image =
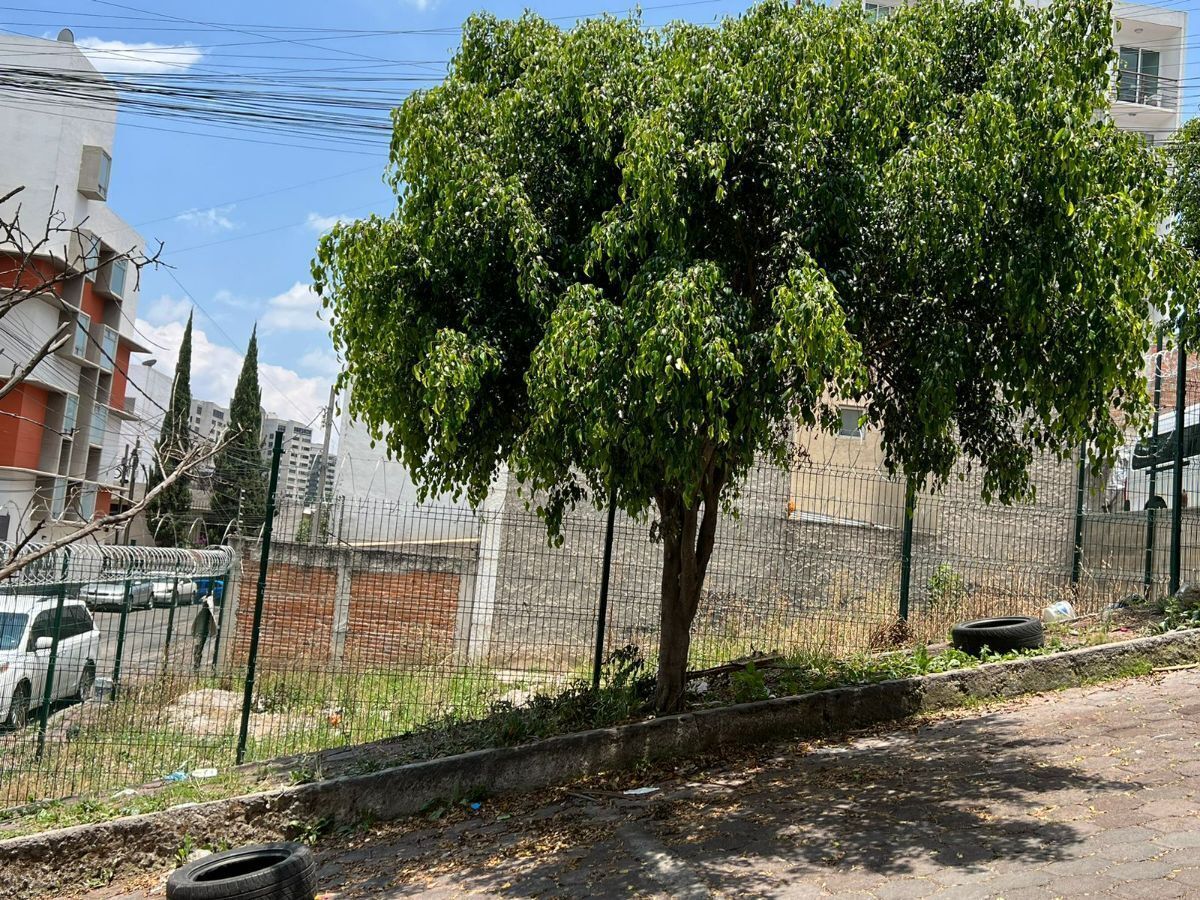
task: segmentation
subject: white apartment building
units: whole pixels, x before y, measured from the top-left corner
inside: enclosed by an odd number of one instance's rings
[[[277,496],[281,499],[303,503],[306,493],[314,456],[311,427],[297,421],[264,416],[262,428],[262,446],[265,459],[270,462],[275,432],[282,430],[284,434],[283,441],[283,451],[278,478]]]
[[[229,425],[229,409],[207,400],[193,400],[190,415],[191,432],[196,437],[215,444],[221,439]]]
[[[69,343],[36,366],[28,379],[0,402],[0,540],[18,540],[38,522],[50,521],[49,534],[58,526],[106,514],[120,489],[121,424],[134,419],[126,400],[129,354],[146,350],[134,337],[137,300],[136,277],[121,254],[141,251],[143,239],[108,206],[112,159],[118,97],[64,31],[56,41],[7,34],[0,48],[0,68],[17,69],[32,84],[49,84],[72,78],[87,81],[89,100],[47,99],[43,92],[8,90],[0,107],[0,131],[4,136],[0,177],[0,196],[19,186],[20,221],[28,232],[39,233],[56,214],[65,228],[82,230],[54,234],[38,260],[48,271],[70,275],[59,294],[28,297],[0,322],[0,383],[64,323],[73,330]],[[0,248],[0,278],[13,282],[21,248]],[[10,216],[17,204],[10,201],[0,211]],[[84,276],[81,270],[98,266],[98,270]]]
[[[136,417],[121,422],[117,451],[121,460],[131,459],[136,447],[138,451],[137,475],[133,479],[131,493],[129,466],[122,472],[122,494],[134,501],[140,499],[144,493],[154,447],[160,434],[173,387],[172,373],[159,367],[155,358],[149,358],[130,365],[127,369],[131,388],[126,399],[126,411]]]

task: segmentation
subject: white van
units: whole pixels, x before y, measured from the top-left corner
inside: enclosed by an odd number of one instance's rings
[[[1149,508],[1170,509],[1173,503],[1174,491],[1174,463],[1176,451],[1176,412],[1168,409],[1159,415],[1157,440],[1150,434],[1135,442],[1130,449],[1131,461],[1124,493],[1124,509],[1137,512]],[[1200,502],[1200,404],[1184,408],[1182,487],[1184,491],[1184,507]],[[1150,481],[1154,472],[1154,488],[1152,493]]]
[[[25,726],[31,708],[41,704],[45,695],[46,678],[53,640],[53,629],[58,601],[57,597],[21,595],[0,595],[0,721],[15,730]],[[68,698],[88,699],[94,686],[100,635],[85,604],[77,599],[66,599],[63,605],[59,634],[54,683],[50,696],[52,701]]]

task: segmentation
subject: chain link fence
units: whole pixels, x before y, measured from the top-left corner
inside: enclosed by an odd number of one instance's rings
[[[534,696],[592,680],[595,659],[634,644],[652,665],[657,645],[661,547],[651,539],[651,521],[614,516],[604,615],[600,617],[608,511],[582,507],[566,518],[562,546],[550,547],[533,498],[502,479],[482,510],[342,497],[318,506],[268,504],[268,520],[244,523],[233,545],[194,551],[92,546],[52,555],[0,587],[0,707],[10,721],[0,740],[0,801],[9,808],[59,797],[105,795],[166,777],[385,739],[484,715],[500,700],[520,706]],[[737,502],[738,516],[722,518],[693,635],[691,663],[697,669],[758,652],[817,651],[844,655],[944,639],[951,623],[988,615],[1034,614],[1059,599],[1070,599],[1079,614],[1100,613],[1131,594],[1157,598],[1200,563],[1200,518],[1192,508],[1159,508],[1150,500],[1193,476],[1189,465],[1158,471],[1155,490],[1146,494],[1141,461],[1175,454],[1169,445],[1132,444],[1128,472],[1094,474],[1075,457],[1036,463],[1034,499],[1008,507],[982,503],[977,475],[965,469],[936,493],[886,473],[878,436],[858,426],[858,410],[846,408],[841,433],[801,435],[799,463],[788,471],[763,466],[752,472]],[[1189,388],[1165,378],[1162,394],[1189,398]],[[1175,409],[1163,402],[1160,440]],[[54,659],[54,677],[36,675]]]

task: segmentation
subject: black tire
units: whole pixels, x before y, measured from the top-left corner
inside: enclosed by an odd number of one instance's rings
[[[90,699],[93,693],[95,681],[95,663],[90,660],[86,662],[81,673],[76,692],[75,699],[81,702],[85,702]]]
[[[5,724],[13,730],[23,729],[27,724],[31,701],[30,685],[22,681],[14,690],[7,718]]]
[[[953,626],[951,633],[952,643],[957,650],[978,656],[985,646],[994,653],[1006,653],[1014,650],[1038,648],[1044,646],[1044,629],[1040,620],[1033,617],[1001,617],[970,621]]]
[[[312,900],[316,892],[315,860],[309,847],[294,843],[274,843],[240,848],[209,856],[176,870],[167,881],[166,897],[170,900]]]

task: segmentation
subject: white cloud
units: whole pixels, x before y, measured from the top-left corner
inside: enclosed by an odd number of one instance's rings
[[[299,366],[302,370],[333,379],[341,370],[341,366],[335,353],[331,349],[312,348],[299,358]]]
[[[206,209],[195,209],[179,214],[175,220],[181,223],[193,225],[205,231],[213,232],[233,230],[239,226],[227,216],[234,208],[234,204],[221,207],[214,207]]]
[[[147,320],[156,324],[162,324],[185,321],[192,308],[192,302],[186,298],[174,298],[164,294],[145,308],[143,314]]]
[[[315,417],[328,400],[329,379],[322,377],[306,377],[288,368],[263,362],[260,358],[259,370],[263,404],[270,415],[307,422]],[[193,396],[226,406],[230,403],[244,357],[238,350],[213,342],[201,327],[194,325],[191,382]],[[164,372],[173,373],[185,325],[184,320],[157,324],[138,318],[136,327],[156,349],[154,354]]]
[[[99,71],[106,72],[135,74],[178,72],[184,71],[200,62],[204,55],[200,49],[191,45],[167,45],[151,43],[133,43],[105,40],[93,37],[85,37],[75,41],[76,45]]]
[[[317,233],[324,233],[330,230],[337,224],[350,221],[349,217],[341,215],[324,216],[315,212],[309,212],[306,221],[308,228]]]
[[[427,11],[437,5],[438,0],[405,0],[406,3],[417,10],[423,12]]]
[[[291,288],[267,301],[267,310],[261,320],[265,330],[273,332],[294,331],[321,331],[326,329],[326,324],[318,316],[318,312],[321,308],[320,300],[310,285],[296,282]]]

